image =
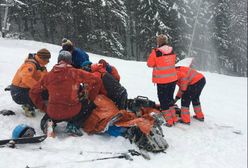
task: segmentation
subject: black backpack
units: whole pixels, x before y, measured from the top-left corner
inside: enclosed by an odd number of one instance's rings
[[[35,58],[36,53],[29,53],[28,58],[25,62],[25,63],[28,62],[32,63],[36,66],[36,70],[38,70],[42,71],[46,70],[46,67],[44,67],[40,66],[36,59]]]

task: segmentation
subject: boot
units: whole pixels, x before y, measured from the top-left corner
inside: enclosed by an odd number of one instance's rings
[[[198,120],[203,122],[204,120],[204,115],[201,108],[201,105],[196,105],[198,106],[193,106],[193,108],[195,113],[196,114],[192,117]]]
[[[172,116],[173,122],[174,124],[178,122],[178,117],[177,117],[175,108],[172,106],[171,108],[170,106],[170,111]]]
[[[34,108],[29,105],[22,105],[22,109],[24,110],[24,115],[27,117],[35,117],[35,112]]]
[[[179,119],[178,122],[183,124],[190,125],[190,122],[186,122],[181,119]]]
[[[186,107],[182,106],[181,109],[181,119],[180,123],[184,123],[189,124],[190,122],[190,116],[189,107]]]
[[[169,109],[168,110],[164,110],[160,112],[162,113],[164,118],[166,122],[166,124],[164,124],[168,127],[172,127],[173,125],[173,120],[172,115]]]
[[[81,128],[77,128],[73,123],[68,122],[67,126],[66,127],[65,132],[73,136],[83,136],[83,134],[80,129]]]
[[[202,118],[198,118],[197,115],[194,115],[193,118],[199,121],[204,122],[204,117]]]

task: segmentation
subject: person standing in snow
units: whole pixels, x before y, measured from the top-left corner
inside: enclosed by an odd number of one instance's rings
[[[204,115],[201,108],[200,100],[200,96],[203,89],[206,83],[206,81],[205,77],[194,69],[188,67],[180,66],[175,68],[177,69],[176,70],[178,78],[177,84],[179,87],[179,89],[175,99],[175,102],[181,98],[181,118],[180,123],[190,124],[190,114],[189,109],[190,103],[192,100],[193,108],[195,113],[194,118],[200,121],[204,121]]]
[[[120,76],[117,70],[114,66],[109,64],[106,60],[102,59],[100,59],[98,63],[103,65],[103,66],[106,70],[106,71],[112,75],[117,81],[120,81]]]
[[[82,50],[78,48],[74,47],[73,43],[69,40],[65,38],[63,38],[62,41],[62,50],[67,51],[69,51],[72,55],[72,66],[76,68],[82,68],[82,64],[86,61],[89,61],[89,57],[87,53]]]
[[[45,134],[47,131],[47,127],[48,123],[55,123],[63,121],[67,121],[66,132],[77,136],[81,136],[83,135],[80,129],[82,127],[83,123],[91,113],[95,106],[93,102],[99,91],[99,79],[92,74],[80,69],[76,69],[71,65],[72,61],[72,57],[70,52],[66,51],[60,51],[58,58],[58,62],[48,74],[38,83],[31,89],[30,94],[32,100],[35,105],[40,109],[46,113],[41,122],[41,128]],[[89,88],[88,89],[89,92],[88,97],[89,101],[85,99],[80,103],[79,94],[82,82],[84,84],[88,84]],[[41,94],[45,90],[47,90],[49,94],[49,98],[47,103],[43,100]]]
[[[13,100],[18,104],[22,105],[22,107],[27,117],[33,117],[35,114],[35,107],[31,100],[29,96],[30,89],[37,83],[41,80],[44,75],[47,74],[47,70],[45,66],[49,63],[49,60],[51,56],[50,52],[47,49],[43,48],[45,49],[41,49],[35,54],[29,54],[28,59],[27,57],[25,61],[17,71],[12,81],[10,88],[11,95]],[[48,96],[44,93],[43,97],[47,97]]]
[[[168,45],[168,38],[166,35],[162,34],[158,35],[156,39],[157,43],[157,48],[153,49],[147,61],[147,66],[151,68],[153,68],[152,77],[152,82],[157,84],[157,93],[160,104],[161,111],[166,121],[166,126],[170,127],[179,120],[176,118],[175,110],[173,106],[173,96],[175,89],[177,78],[175,66],[176,58],[176,54],[172,52],[174,51],[172,47]]]

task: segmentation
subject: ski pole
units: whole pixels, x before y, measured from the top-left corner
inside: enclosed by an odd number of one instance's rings
[[[125,153],[120,154],[122,155],[107,157],[99,158],[87,160],[72,161],[68,162],[58,162],[55,164],[65,164],[74,163],[78,163],[93,162],[102,160],[115,159],[124,159],[126,160],[133,161],[133,160],[130,155],[129,155]],[[28,165],[24,168],[41,168],[46,167],[45,165],[35,166],[28,166]]]

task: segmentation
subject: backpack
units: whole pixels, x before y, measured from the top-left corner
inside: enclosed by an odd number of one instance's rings
[[[136,98],[132,99],[128,99],[127,102],[127,107],[129,111],[130,109],[130,111],[135,113],[137,117],[141,117],[142,116],[140,108],[141,109],[143,107],[148,107],[152,108],[157,109],[159,108],[154,101],[149,100],[148,97],[142,96],[137,96]]]
[[[139,128],[135,126],[128,129],[127,130],[124,136],[124,137],[129,139],[130,141],[130,143],[135,143],[139,148],[147,151],[150,152],[158,153],[159,152],[164,152],[169,146],[167,142],[164,138],[164,136],[161,127],[157,125],[154,125],[151,130],[149,134],[147,135],[141,132]]]
[[[25,63],[28,62],[33,63],[35,66],[37,71],[38,70],[42,71],[46,70],[46,67],[41,67],[37,61],[36,61],[35,57],[36,53],[29,53],[28,58],[25,62]]]

